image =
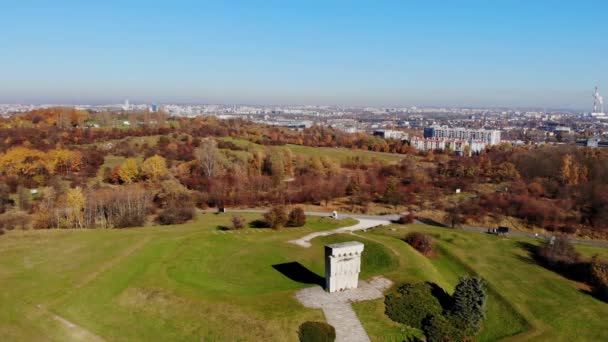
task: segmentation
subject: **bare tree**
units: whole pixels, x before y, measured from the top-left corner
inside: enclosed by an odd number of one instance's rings
[[[199,148],[195,149],[194,154],[195,158],[198,160],[201,167],[205,176],[211,178],[219,174],[222,170],[222,157],[221,153],[217,147],[217,143],[212,139],[205,139],[201,144]]]

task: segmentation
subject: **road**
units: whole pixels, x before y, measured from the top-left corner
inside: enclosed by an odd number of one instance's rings
[[[396,221],[400,216],[396,214],[388,215],[365,215],[341,213],[339,215],[341,218],[348,217],[356,219],[365,220],[388,221]],[[569,239],[570,243],[604,247],[608,247],[608,241],[589,240],[573,239]],[[553,235],[548,235],[540,234],[536,235],[533,233],[517,231],[510,231],[507,235],[543,239],[548,239]],[[487,233],[489,228],[464,225],[455,229],[463,229],[464,230],[482,233]],[[258,209],[230,209],[226,208],[226,212],[231,212],[236,213],[240,212],[245,213],[264,213],[268,210]],[[309,216],[324,216],[329,217],[332,213],[312,211],[306,211],[305,214]],[[446,226],[441,226],[447,229],[452,229]],[[416,221],[416,223],[421,223],[423,222]]]

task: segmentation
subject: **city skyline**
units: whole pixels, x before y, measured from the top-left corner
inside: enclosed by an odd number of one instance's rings
[[[0,41],[5,51],[0,56],[0,103],[112,103],[129,98],[137,102],[170,103],[275,104],[282,105],[419,106],[562,108],[590,111],[593,86],[607,90],[608,73],[605,19],[608,5],[600,1],[557,4],[546,1],[526,2],[518,1],[438,3],[426,4],[410,2],[309,2],[302,4],[233,2],[226,4],[180,1],[169,4],[135,1],[119,5],[113,1],[97,4],[75,2],[9,1],[0,5]]]

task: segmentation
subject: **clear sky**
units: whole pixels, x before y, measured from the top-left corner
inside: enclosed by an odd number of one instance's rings
[[[388,105],[524,106],[589,109],[593,85],[597,84],[608,98],[608,0],[509,0],[461,1],[457,0],[381,1],[284,0],[270,1],[206,1],[80,0],[70,1],[0,0],[0,102],[52,102],[56,103],[121,102],[128,97],[133,102],[187,102],[210,103]]]

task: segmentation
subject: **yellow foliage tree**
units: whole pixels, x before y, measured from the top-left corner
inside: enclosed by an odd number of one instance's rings
[[[69,172],[75,172],[79,171],[82,166],[82,154],[78,151],[72,151],[64,149],[56,149],[48,152],[47,159],[47,165],[49,172],[53,174],[60,173],[66,174]]]
[[[84,215],[83,211],[86,202],[85,197],[80,187],[76,187],[68,190],[66,194],[66,200],[67,222],[69,227],[76,228],[84,228]]]
[[[144,176],[153,181],[156,181],[162,178],[167,176],[168,172],[166,161],[163,157],[158,155],[154,155],[143,162],[142,167],[142,172]]]
[[[577,165],[574,159],[571,154],[566,154],[563,158],[560,173],[563,183],[570,185],[577,185],[581,176],[581,171]],[[585,175],[582,176],[586,177]]]
[[[135,159],[129,158],[122,164],[118,171],[118,174],[121,180],[125,183],[131,183],[135,181],[139,175],[139,168]]]
[[[4,154],[0,156],[0,173],[12,176],[22,176],[30,178],[42,172],[48,171],[46,164],[46,156],[44,152],[26,147],[16,147],[10,149]]]

